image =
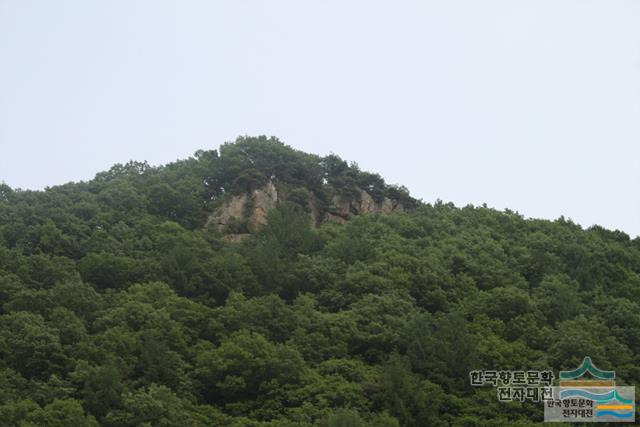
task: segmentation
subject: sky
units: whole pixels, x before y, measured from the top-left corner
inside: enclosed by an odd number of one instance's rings
[[[562,215],[586,227],[596,224],[625,231],[633,237],[640,235],[640,1],[626,1],[510,1],[293,1],[269,0],[190,1],[128,0],[92,1],[0,0],[0,180],[14,188],[39,189],[71,181],[87,180],[116,163],[145,159],[155,166],[190,156],[198,149],[212,149],[241,135],[272,135],[298,149],[323,155],[333,152],[383,176],[388,182],[405,185],[414,196],[430,203],[438,199],[461,206],[472,204],[515,210],[527,217],[554,219]]]

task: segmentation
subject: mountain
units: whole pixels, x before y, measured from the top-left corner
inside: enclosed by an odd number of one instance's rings
[[[586,356],[627,385],[640,382],[640,239],[596,226],[585,230],[564,217],[554,221],[526,219],[513,211],[417,201],[406,190],[333,155],[323,157],[297,151],[272,137],[245,138],[164,166],[152,167],[142,161],[116,165],[89,181],[50,187],[43,191],[23,191],[0,185],[0,421],[6,426],[143,426],[339,426],[538,425],[542,418],[542,403],[498,401],[496,388],[470,385],[470,370],[574,370]]]

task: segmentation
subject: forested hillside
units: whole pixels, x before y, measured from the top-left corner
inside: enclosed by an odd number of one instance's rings
[[[573,369],[588,355],[600,368],[616,370],[620,383],[640,385],[640,239],[596,226],[586,230],[568,220],[529,220],[514,212],[415,201],[405,188],[386,184],[379,175],[366,172],[334,155],[322,157],[296,151],[274,139],[245,137],[212,151],[199,151],[191,158],[160,167],[133,162],[97,174],[91,181],[51,187],[43,191],[23,191],[0,185],[0,426],[410,426],[537,425],[542,418],[542,403],[499,403],[494,388],[469,386],[469,371],[476,369]],[[259,229],[238,221],[233,230],[205,226],[210,215],[235,196],[249,193],[272,182],[284,196]],[[325,219],[334,197],[361,198],[363,190],[377,202],[387,198],[405,206],[402,212],[354,214],[345,222],[309,220],[310,210]],[[227,231],[247,233],[241,241],[229,241]]]

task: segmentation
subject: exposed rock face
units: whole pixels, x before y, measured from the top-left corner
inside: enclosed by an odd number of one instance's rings
[[[349,219],[351,215],[351,201],[344,197],[339,195],[335,195],[331,200],[331,204],[328,209],[323,220],[326,221],[331,221],[343,223]]]
[[[248,224],[251,230],[256,230],[266,223],[267,212],[277,206],[278,198],[278,193],[274,184],[270,182],[262,188],[254,190],[251,195],[246,195],[235,196],[225,203],[212,215],[208,219],[205,227],[214,226],[225,232],[227,228],[242,221],[249,213],[246,205],[250,203],[251,213],[248,218]]]
[[[238,220],[242,218],[244,213],[244,209],[247,199],[247,195],[243,195],[239,196],[234,196],[231,200],[226,203],[212,215],[208,219],[204,227],[214,226],[222,230],[226,229],[234,220]]]
[[[251,231],[256,231],[267,222],[267,214],[269,210],[277,207],[278,203],[284,199],[273,183],[269,182],[264,187],[255,190],[249,195],[235,196],[221,206],[209,217],[205,227],[213,226],[224,232],[230,233],[228,240],[236,241],[246,237],[247,233],[239,233],[234,227],[246,220],[247,227]],[[402,204],[386,197],[380,202],[376,202],[370,194],[360,188],[358,196],[350,199],[342,195],[334,195],[323,216],[314,202],[309,202],[310,222],[314,226],[324,222],[337,222],[344,223],[355,215],[371,213],[388,213],[396,211],[404,211]]]
[[[254,205],[253,211],[249,219],[249,224],[254,231],[258,229],[267,222],[267,212],[277,206],[278,200],[278,193],[275,186],[271,181],[262,189],[253,190],[252,198]]]
[[[360,190],[360,199],[359,210],[362,212],[370,212],[375,211],[377,207],[374,200],[373,199],[366,191],[362,190]]]
[[[359,199],[354,199],[350,200],[342,196],[333,196],[332,202],[324,219],[326,221],[331,221],[343,223],[350,219],[354,215],[373,213],[388,213],[396,211],[404,211],[403,205],[386,197],[378,204],[369,193],[361,189],[359,191]]]

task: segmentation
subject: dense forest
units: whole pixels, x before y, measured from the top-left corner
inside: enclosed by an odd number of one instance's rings
[[[404,187],[389,185],[377,174],[369,173],[335,155],[322,157],[297,151],[273,138],[245,138],[161,167],[134,161],[97,174],[93,180],[28,192],[0,185],[0,424],[4,426],[343,426],[522,426],[539,424],[543,416],[542,403],[499,402],[494,387],[470,387],[469,371],[481,369],[574,369],[586,355],[601,368],[615,370],[621,383],[640,385],[640,239],[596,226],[586,229],[564,218],[553,221],[526,219],[516,212],[438,202],[432,204],[414,200]],[[228,198],[259,188],[271,181],[290,196],[267,214],[268,222],[241,241],[230,241],[223,230],[205,226],[208,216]],[[309,222],[310,199],[320,211],[329,209],[333,194],[357,197],[361,188],[378,201],[385,197],[403,202],[404,212],[354,215],[348,222]]]

